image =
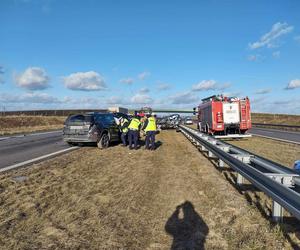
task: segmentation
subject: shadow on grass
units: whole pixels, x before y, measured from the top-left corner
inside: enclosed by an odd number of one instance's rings
[[[172,245],[170,249],[172,250],[181,249],[204,249],[204,245],[206,237],[209,231],[209,228],[199,214],[196,212],[192,203],[186,200],[185,202],[177,206],[176,209],[167,221],[165,225],[165,229],[167,233],[171,235],[173,239]]]
[[[206,157],[214,166],[219,172],[223,174],[227,181],[233,186],[234,186],[239,193],[244,195],[246,199],[249,204],[254,206],[258,209],[262,216],[270,222],[270,226],[273,227],[279,225],[280,229],[285,237],[291,245],[294,250],[300,250],[300,246],[292,239],[289,233],[294,233],[296,238],[300,241],[300,223],[296,218],[292,217],[284,216],[282,223],[277,223],[273,221],[271,216],[272,214],[272,208],[265,203],[263,204],[261,197],[257,193],[262,192],[251,184],[247,184],[237,185],[237,178],[234,170],[228,167],[220,168],[217,162],[213,159],[208,157],[208,155],[200,151],[204,157]],[[248,193],[250,192],[255,195],[253,197]]]

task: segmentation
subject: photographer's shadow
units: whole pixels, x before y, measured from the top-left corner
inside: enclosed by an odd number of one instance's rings
[[[179,249],[184,250],[192,250],[204,249],[205,239],[209,231],[208,227],[199,214],[196,212],[192,203],[187,201],[178,206],[166,223],[165,228],[167,233],[173,236],[173,242],[171,248],[171,250]]]

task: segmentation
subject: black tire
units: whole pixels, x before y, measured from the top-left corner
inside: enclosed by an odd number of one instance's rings
[[[97,143],[98,148],[103,149],[108,148],[109,144],[110,140],[109,142],[109,138],[108,134],[104,133],[104,135],[103,133],[100,139]]]
[[[76,146],[77,144],[72,142],[68,142],[66,143],[70,146]]]

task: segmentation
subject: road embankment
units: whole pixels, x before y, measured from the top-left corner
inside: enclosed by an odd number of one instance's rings
[[[250,206],[245,198],[196,148],[179,133],[172,131],[163,131],[158,137],[162,145],[154,152],[141,150],[132,151],[117,145],[102,151],[94,147],[86,147],[28,168],[0,175],[0,244],[7,249],[64,248],[75,249],[169,249],[185,249],[189,247],[196,249],[273,249],[292,249],[291,245],[278,225],[274,225],[264,218],[255,206]]]
[[[19,116],[0,116],[0,136],[7,135],[25,133],[29,133],[41,131],[45,131],[61,129],[63,128],[63,124],[65,120],[65,117],[53,116],[27,116],[21,115]]]

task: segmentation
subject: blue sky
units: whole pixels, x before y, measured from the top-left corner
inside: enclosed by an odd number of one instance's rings
[[[128,107],[152,106],[158,108],[174,108],[185,109],[197,106],[202,98],[219,93],[250,97],[253,111],[260,112],[285,113],[300,114],[300,2],[296,0],[272,1],[219,1],[215,0],[205,1],[158,1],[110,0],[105,1],[87,0],[0,0],[0,108],[8,110],[22,110],[48,108],[101,108],[118,105]]]

